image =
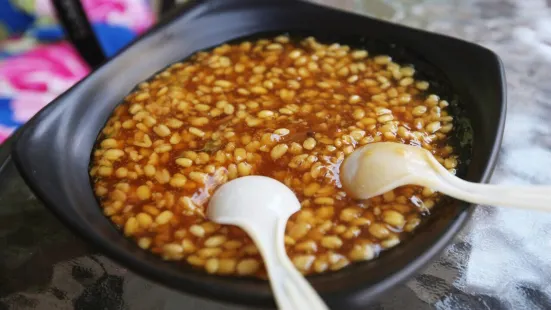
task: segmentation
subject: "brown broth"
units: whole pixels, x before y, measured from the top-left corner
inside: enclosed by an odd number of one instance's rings
[[[210,273],[225,275],[266,275],[252,240],[239,228],[212,223],[204,216],[210,195],[220,185],[237,177],[248,175],[264,175],[281,181],[293,190],[301,203],[302,209],[291,217],[286,230],[286,250],[297,268],[306,275],[343,268],[353,261],[374,259],[380,251],[398,245],[404,232],[412,232],[423,216],[440,198],[439,194],[419,187],[407,186],[365,201],[353,200],[342,190],[339,177],[339,165],[355,148],[372,142],[389,141],[420,146],[430,150],[440,162],[453,172],[458,159],[450,142],[453,118],[447,113],[447,102],[427,92],[428,82],[414,80],[415,69],[394,63],[388,55],[369,57],[366,52],[338,44],[324,45],[311,38],[295,43],[284,35],[274,39],[220,46],[209,52],[199,52],[187,61],[175,64],[138,87],[114,112],[98,139],[90,171],[96,194],[105,214],[141,247],[163,256],[166,260],[185,261]],[[317,143],[311,148],[308,144],[313,139]],[[277,149],[286,151],[279,156]]]

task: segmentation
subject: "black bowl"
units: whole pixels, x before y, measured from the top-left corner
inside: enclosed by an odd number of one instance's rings
[[[215,0],[192,2],[171,15],[168,21],[163,22],[46,107],[31,120],[20,133],[13,150],[13,157],[23,177],[39,198],[73,230],[105,253],[136,272],[173,288],[205,297],[242,304],[269,306],[274,305],[268,282],[252,279],[212,276],[185,266],[167,262],[138,248],[135,244],[124,237],[102,214],[93,194],[88,174],[90,156],[96,137],[115,107],[134,86],[168,65],[184,58],[195,52],[241,37],[259,33],[296,31],[353,43],[387,42],[386,49],[391,56],[437,68],[451,86],[472,125],[474,136],[471,161],[464,175],[465,179],[477,182],[487,181],[493,169],[501,141],[505,114],[505,90],[503,69],[499,59],[494,53],[477,45],[444,36],[421,31],[300,1],[280,0]],[[341,309],[359,308],[372,301],[375,296],[413,275],[443,249],[469,218],[470,210],[467,204],[455,202],[442,208],[406,242],[373,261],[355,264],[341,271],[310,277],[309,280],[330,306]]]

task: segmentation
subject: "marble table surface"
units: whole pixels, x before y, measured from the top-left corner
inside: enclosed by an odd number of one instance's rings
[[[505,63],[508,85],[508,116],[501,154],[492,182],[502,184],[551,184],[551,0],[316,0],[322,3],[360,12],[399,23],[461,38],[478,43],[495,51]],[[72,234],[37,201],[18,175],[8,158],[9,142],[0,147],[0,309],[194,309],[215,310],[244,308],[222,304],[182,294],[155,284],[125,269],[92,249]],[[471,221],[440,256],[429,266],[405,284],[399,286],[369,309],[551,309],[551,214],[481,206],[477,208]]]

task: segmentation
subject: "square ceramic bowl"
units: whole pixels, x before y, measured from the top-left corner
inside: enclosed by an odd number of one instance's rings
[[[236,303],[269,307],[274,305],[268,282],[256,279],[213,276],[181,264],[167,262],[139,248],[119,232],[102,213],[94,196],[88,174],[90,156],[96,137],[113,110],[136,85],[170,64],[183,59],[195,52],[243,37],[267,33],[287,33],[314,36],[322,40],[339,42],[366,48],[372,53],[387,53],[399,62],[412,63],[436,88],[436,92],[446,94],[468,121],[457,125],[464,128],[472,127],[472,154],[462,176],[467,181],[486,182],[493,169],[501,141],[505,114],[505,86],[502,66],[497,56],[483,47],[456,39],[405,27],[301,1],[287,0],[213,0],[209,1],[192,1],[76,85],[42,110],[21,130],[13,150],[13,156],[20,172],[33,191],[63,222],[86,240],[123,265],[142,275],[175,289],[209,298]],[[340,271],[309,277],[312,284],[330,306],[341,309],[360,308],[373,301],[376,296],[410,277],[443,249],[469,218],[471,208],[467,204],[455,201],[439,208],[407,241],[372,261],[354,264]]]

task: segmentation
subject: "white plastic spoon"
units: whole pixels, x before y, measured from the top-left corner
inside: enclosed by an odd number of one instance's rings
[[[216,190],[209,203],[207,217],[216,223],[240,226],[254,241],[264,260],[278,307],[283,310],[324,310],[328,308],[323,301],[302,275],[295,268],[286,253],[284,245],[284,236],[286,223],[291,215],[300,209],[300,204],[294,193],[285,185],[274,179],[261,176],[247,176],[230,181]]]
[[[451,174],[434,158],[432,154],[423,148],[390,142],[368,144],[356,150],[346,158],[341,167],[341,181],[345,190],[356,199],[366,199],[379,195],[396,188],[408,184],[425,186],[450,196],[470,203],[551,211],[551,186],[505,186],[473,183],[465,181]]]

